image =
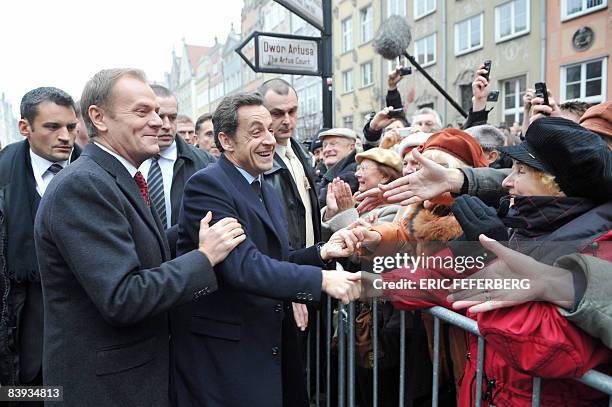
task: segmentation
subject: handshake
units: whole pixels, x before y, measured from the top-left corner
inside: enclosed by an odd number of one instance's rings
[[[370,243],[369,224],[364,221],[360,221],[344,229],[340,230],[333,234],[329,241],[321,247],[321,258],[326,261],[336,258],[341,258],[348,257],[365,244]],[[360,298],[362,294],[362,278],[370,273],[360,272],[353,273],[339,270],[322,270],[322,291],[328,294],[332,297],[341,301],[345,304]],[[371,232],[379,236],[377,232]]]

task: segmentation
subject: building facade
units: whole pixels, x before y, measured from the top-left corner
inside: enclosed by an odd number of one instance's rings
[[[612,10],[606,0],[549,0],[546,19],[547,23],[546,54],[547,54],[546,77],[547,85],[552,92],[555,99],[561,102],[577,99],[592,103],[598,103],[609,100],[612,90],[612,84],[607,80],[612,74],[612,68],[610,64],[610,54],[612,50]]]
[[[376,33],[382,22],[382,0],[334,0],[332,14],[333,63],[334,123],[335,127],[344,127],[357,130],[363,126],[367,114],[380,109],[384,103],[384,96],[387,71],[388,63],[374,52],[372,42]]]
[[[182,51],[180,59],[177,67],[178,75],[171,73],[170,76],[172,78],[176,77],[176,84],[170,84],[170,89],[176,94],[178,101],[178,106],[179,114],[183,114],[188,116],[195,120],[197,113],[197,99],[196,86],[198,61],[211,50],[211,47],[207,47],[195,45],[190,45],[183,41]]]
[[[11,143],[19,141],[23,139],[18,130],[17,121],[13,115],[12,106],[6,98],[3,92],[0,99],[0,149]]]
[[[494,124],[505,123],[509,125],[522,121],[523,109],[522,98],[526,89],[545,76],[545,54],[541,40],[544,33],[543,16],[545,2],[530,0],[496,0],[492,1],[472,0],[453,1],[421,0],[408,1],[400,0],[384,0],[383,5],[385,15],[398,14],[405,17],[412,30],[412,40],[408,51],[467,113],[471,105],[472,92],[471,85],[478,67],[487,59],[492,61],[491,75],[492,89],[500,91],[497,103],[488,103],[493,109],[489,116],[489,122]],[[431,107],[439,112],[444,124],[458,125],[464,121],[462,115],[417,71],[413,69],[413,74],[403,80],[399,87],[406,110],[409,114],[422,107]],[[393,64],[388,64],[387,71],[392,69]]]

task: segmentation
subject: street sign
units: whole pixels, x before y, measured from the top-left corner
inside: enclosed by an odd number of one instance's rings
[[[274,0],[288,9],[306,21],[320,30],[323,30],[323,15],[322,0]]]
[[[259,32],[255,31],[241,44],[235,50],[245,62],[256,72],[321,76],[321,68],[319,63],[321,56],[320,38],[272,33]],[[242,49],[252,41],[254,41],[255,53],[254,61],[249,60],[242,52]]]

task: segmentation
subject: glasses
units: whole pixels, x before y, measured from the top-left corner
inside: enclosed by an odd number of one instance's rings
[[[367,171],[371,169],[375,169],[378,168],[374,165],[370,166],[358,165],[356,168],[356,173],[357,171],[361,171],[363,172]]]

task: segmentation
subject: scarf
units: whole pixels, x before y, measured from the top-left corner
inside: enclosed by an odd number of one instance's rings
[[[19,282],[40,280],[34,242],[34,236],[33,232],[35,215],[41,198],[36,191],[36,182],[34,178],[29,152],[29,144],[26,140],[14,156],[10,182],[7,186],[7,194],[9,198],[6,202],[7,244],[7,268],[10,279]]]
[[[600,223],[597,227],[593,228],[588,216],[584,216],[598,206],[596,203],[585,198],[573,197],[533,196],[514,197],[514,207],[508,207],[509,197],[504,197],[500,202],[500,216],[506,214],[502,218],[505,225],[511,228],[511,236],[509,242],[509,247],[550,265],[560,256],[578,251],[585,244],[592,241],[603,231],[610,227],[610,225]],[[581,216],[581,220],[576,220]]]

